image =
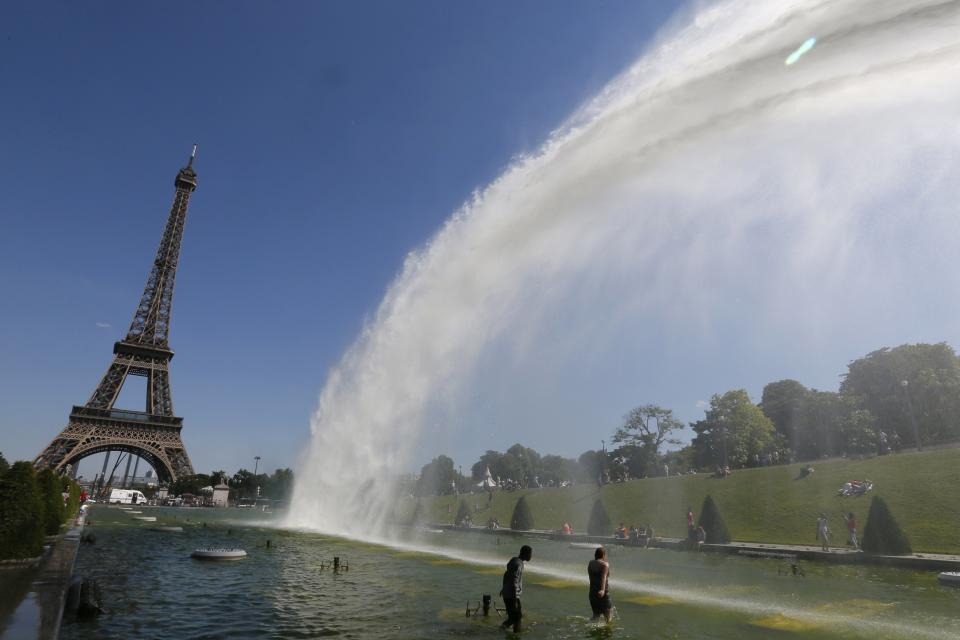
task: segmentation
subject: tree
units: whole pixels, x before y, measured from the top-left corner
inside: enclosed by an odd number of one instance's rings
[[[597,498],[594,502],[590,513],[587,530],[590,535],[601,536],[607,536],[611,534],[612,526],[610,519],[601,499]]]
[[[480,458],[477,462],[472,465],[471,472],[472,479],[476,482],[483,480],[485,472],[489,468],[492,476],[496,479],[503,455],[503,454],[497,451],[491,450],[487,450]]]
[[[882,348],[850,363],[840,387],[841,393],[855,398],[861,408],[868,410],[877,418],[877,428],[889,435],[897,434],[903,442],[919,446],[926,443],[937,443],[960,438],[960,424],[954,417],[960,413],[960,361],[947,343],[903,345],[893,348]]]
[[[679,472],[694,469],[696,465],[695,459],[696,457],[694,448],[691,444],[680,449],[666,452],[663,457],[663,462],[669,465],[670,469]]]
[[[527,486],[533,482],[534,478],[539,476],[540,472],[541,457],[539,453],[518,443],[510,447],[505,454],[505,461],[511,457],[516,460],[519,466],[519,474],[513,478],[524,486]]]
[[[794,453],[797,459],[806,460],[849,453],[863,453],[876,450],[878,435],[875,417],[867,410],[860,407],[855,397],[838,393],[808,389],[795,380],[783,380],[765,385],[761,408],[774,424],[775,429]]]
[[[2,454],[0,452],[0,477],[9,469],[9,464]]]
[[[865,409],[854,409],[841,419],[839,424],[841,444],[844,452],[856,454],[863,454],[877,451],[879,444],[879,431],[876,418],[871,412]]]
[[[729,391],[722,395],[714,395],[704,420],[699,421],[691,426],[697,434],[692,443],[697,453],[698,467],[713,464],[729,465],[733,467],[746,466],[756,456],[775,449],[778,443],[774,436],[774,427],[769,418],[751,401],[745,389]]]
[[[907,555],[912,553],[910,542],[902,530],[883,499],[878,496],[872,498],[862,542],[862,549],[867,552],[888,555]]]
[[[590,450],[581,454],[578,459],[578,466],[581,479],[587,481],[596,482],[598,477],[603,471],[607,461],[606,457],[602,451]]]
[[[57,535],[64,520],[64,506],[61,482],[54,471],[48,468],[40,471],[37,475],[37,483],[43,505],[43,528],[46,535]]]
[[[673,416],[672,410],[663,408],[656,405],[648,404],[630,410],[624,418],[623,423],[614,434],[612,440],[614,444],[621,445],[617,452],[624,462],[632,476],[638,477],[655,472],[660,460],[661,447],[664,443],[679,444],[679,440],[670,437],[671,433],[682,429],[683,424]]]
[[[548,454],[542,457],[540,469],[540,477],[541,483],[552,483],[558,486],[561,482],[573,480],[577,474],[577,464],[576,460],[565,458],[561,456]]]
[[[0,478],[0,559],[35,557],[41,553],[43,546],[44,531],[43,526],[43,505],[34,470],[30,462],[20,461],[14,463]]]
[[[707,495],[701,507],[700,514],[698,521],[698,527],[702,526],[706,532],[706,542],[712,544],[727,544],[732,540],[726,524],[720,512],[711,495]]]
[[[454,461],[446,455],[440,455],[427,464],[423,466],[417,484],[417,496],[442,495],[449,495],[454,493],[458,477],[454,469]]]
[[[513,511],[510,522],[510,528],[514,530],[523,531],[527,531],[534,528],[534,522],[533,517],[525,496],[521,496],[518,500]]]
[[[169,490],[171,495],[177,496],[187,493],[199,496],[201,488],[211,485],[211,478],[205,474],[196,474],[194,475],[188,475],[180,476],[177,480],[170,484]]]
[[[783,436],[788,446],[795,451],[798,451],[800,437],[798,431],[802,428],[804,411],[809,390],[798,381],[789,379],[769,383],[764,386],[760,406],[763,412],[772,422],[776,431]]]
[[[294,479],[294,475],[292,470],[288,468],[276,469],[272,475],[266,478],[263,484],[263,495],[267,497],[279,500],[287,500],[292,492]]]

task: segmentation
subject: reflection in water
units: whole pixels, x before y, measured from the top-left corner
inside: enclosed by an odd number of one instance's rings
[[[92,622],[67,621],[60,636],[65,639],[150,637],[205,638],[311,638],[322,637],[438,638],[488,636],[497,620],[464,617],[465,607],[475,606],[485,592],[497,596],[503,565],[523,540],[465,532],[430,536],[432,549],[415,545],[397,548],[275,528],[259,514],[232,510],[152,509],[162,523],[183,526],[183,533],[157,532],[131,523],[131,517],[114,508],[95,508],[97,544],[82,547],[75,574],[96,576],[103,588],[107,613]],[[771,630],[789,630],[794,638],[955,638],[955,612],[960,606],[960,591],[937,587],[935,576],[893,569],[806,564],[806,579],[778,576],[779,561],[615,547],[609,550],[614,574],[611,587],[617,614],[612,631],[615,638],[767,638]],[[589,551],[558,542],[534,540],[535,554],[525,573],[524,605],[530,638],[595,638],[611,633],[590,623],[584,576]],[[199,546],[240,546],[250,554],[243,562],[205,563],[189,559],[190,550]],[[318,569],[336,555],[349,562],[350,571],[338,574]]]

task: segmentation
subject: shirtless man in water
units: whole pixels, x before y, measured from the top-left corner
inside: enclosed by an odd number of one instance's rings
[[[589,589],[589,599],[593,615],[592,619],[596,622],[602,614],[608,625],[611,621],[613,605],[609,593],[608,581],[610,570],[609,564],[606,558],[606,551],[604,547],[598,547],[595,552],[595,559],[589,562],[587,570],[590,584]]]

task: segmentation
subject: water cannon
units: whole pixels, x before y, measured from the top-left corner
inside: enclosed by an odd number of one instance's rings
[[[341,559],[339,556],[335,556],[332,561],[322,561],[319,568],[321,572],[327,570],[331,570],[335,575],[343,571],[349,571],[349,564]]]
[[[469,618],[474,617],[482,617],[486,618],[490,616],[491,609],[493,609],[499,617],[507,610],[494,606],[491,594],[483,594],[480,601],[474,607],[468,600],[465,611],[465,617]]]

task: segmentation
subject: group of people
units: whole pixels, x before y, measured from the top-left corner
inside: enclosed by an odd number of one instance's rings
[[[692,506],[689,506],[686,518],[687,522],[688,538],[688,542],[689,548],[694,549],[698,551],[702,550],[703,545],[706,541],[707,537],[707,533],[704,527],[695,523],[694,515],[692,510]]]
[[[873,482],[866,479],[862,481],[857,480],[847,481],[838,491],[839,496],[854,496],[863,495],[872,490],[873,486]]]
[[[521,629],[522,612],[521,597],[523,585],[522,576],[525,563],[532,560],[532,547],[523,544],[518,555],[508,561],[503,577],[501,596],[505,605],[507,617],[501,626],[507,629],[511,628],[518,633]],[[592,620],[596,621],[603,617],[607,623],[611,622],[613,607],[609,591],[610,566],[606,556],[606,549],[602,546],[595,549],[594,558],[587,565],[589,584],[588,598],[592,612]]]
[[[632,525],[628,529],[622,521],[614,532],[615,539],[628,540],[637,546],[647,546],[653,537],[654,533],[653,527],[648,523],[643,530]]]
[[[847,546],[851,546],[855,549],[859,549],[859,541],[857,535],[857,521],[854,513],[852,511],[845,514],[841,512],[841,516],[846,526],[848,534],[847,542]],[[822,511],[817,521],[817,540],[820,541],[822,550],[829,552],[829,544],[831,532],[826,514]]]

